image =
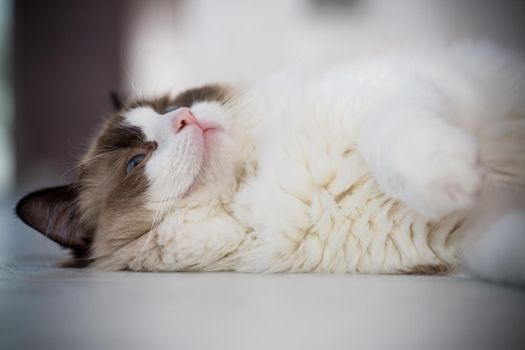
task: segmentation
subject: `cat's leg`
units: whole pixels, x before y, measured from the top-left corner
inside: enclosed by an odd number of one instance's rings
[[[478,163],[479,155],[479,146],[473,136],[463,129],[456,127],[447,121],[453,119],[447,98],[431,87],[416,85],[417,89],[399,92],[373,110],[364,122],[359,137],[359,150],[382,188],[388,194],[401,200],[418,212],[432,219],[440,218],[457,210],[467,208],[475,202],[482,184],[482,171]]]

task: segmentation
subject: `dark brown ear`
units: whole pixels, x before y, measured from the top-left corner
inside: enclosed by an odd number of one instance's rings
[[[123,108],[124,104],[124,102],[122,98],[119,94],[118,92],[113,90],[113,91],[110,92],[110,96],[111,102],[113,107],[116,112],[121,110]]]
[[[91,235],[81,223],[76,203],[77,196],[76,189],[71,185],[43,189],[29,194],[21,199],[16,206],[16,214],[21,220],[63,247],[72,249],[74,256],[79,257],[86,256],[90,247]]]

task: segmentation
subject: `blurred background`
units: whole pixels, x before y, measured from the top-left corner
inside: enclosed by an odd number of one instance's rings
[[[523,8],[519,1],[417,0],[393,1],[367,0],[277,0],[255,1],[229,0],[218,1],[208,0],[100,0],[80,1],[58,0],[37,1],[23,0],[0,0],[0,201],[12,205],[12,199],[22,192],[43,186],[69,182],[75,176],[73,165],[88,146],[90,138],[103,118],[111,111],[109,92],[116,89],[126,96],[148,96],[210,82],[234,82],[256,79],[293,65],[342,61],[365,52],[378,51],[415,42],[423,43],[435,40],[457,40],[463,37],[490,37],[500,44],[520,49],[524,46]]]

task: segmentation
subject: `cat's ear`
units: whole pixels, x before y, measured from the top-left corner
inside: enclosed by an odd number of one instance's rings
[[[83,255],[89,250],[90,242],[90,235],[86,228],[82,225],[76,203],[77,197],[77,192],[73,185],[62,186],[43,189],[29,194],[21,199],[16,206],[16,214],[21,220],[55,242],[66,248],[72,249],[74,254],[78,256]]]
[[[115,111],[118,111],[122,109],[124,105],[124,101],[122,97],[117,91],[114,90],[110,92],[110,97],[112,105]]]

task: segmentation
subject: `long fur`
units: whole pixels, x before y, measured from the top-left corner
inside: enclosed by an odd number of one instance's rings
[[[226,108],[217,106],[212,117],[228,125],[226,130],[237,150],[223,146],[225,154],[239,154],[222,160],[234,163],[236,178],[216,176],[204,188],[229,188],[225,197],[216,203],[217,193],[202,190],[180,202],[178,210],[167,216],[160,230],[154,233],[156,264],[143,266],[143,257],[132,259],[131,268],[154,270],[230,270],[266,272],[288,271],[299,272],[321,271],[326,272],[398,273],[418,271],[451,271],[461,266],[460,247],[462,226],[475,206],[480,192],[487,183],[524,189],[525,140],[524,71],[520,59],[488,45],[468,43],[429,50],[410,50],[373,57],[363,57],[342,67],[317,75],[306,75],[298,71],[276,76],[243,90]],[[503,239],[514,240],[522,247],[522,232],[503,223],[508,233]],[[525,270],[525,259],[517,255],[517,270]],[[500,226],[495,225],[492,234],[496,236]]]

